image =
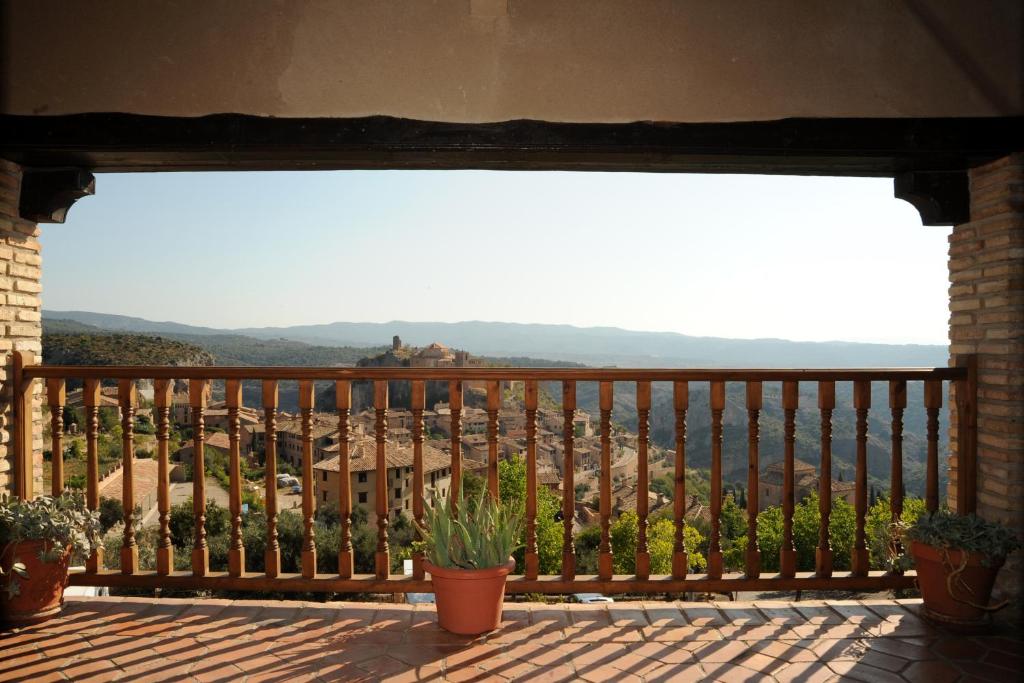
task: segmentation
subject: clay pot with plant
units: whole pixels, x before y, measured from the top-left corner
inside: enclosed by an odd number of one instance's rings
[[[439,626],[455,634],[475,635],[494,630],[500,625],[506,578],[516,565],[511,553],[519,548],[522,530],[522,513],[520,509],[503,505],[484,491],[479,497],[463,500],[460,495],[453,500],[437,497],[424,513],[424,523],[419,529],[422,540],[418,546],[425,554],[424,568],[430,575],[434,590]]]
[[[990,604],[992,590],[999,571],[1008,555],[1022,546],[1014,531],[998,523],[986,521],[974,515],[960,515],[941,510],[921,517],[903,531],[904,540],[909,542],[923,603],[923,615],[932,620],[953,627],[976,628],[987,624],[991,613],[1006,606],[1006,602]]]
[[[0,623],[7,627],[20,626],[44,621],[59,613],[63,602],[63,592],[68,580],[68,567],[73,556],[86,556],[99,542],[99,514],[87,508],[84,497],[80,491],[67,491],[58,497],[43,496],[26,501],[16,498],[0,500]]]

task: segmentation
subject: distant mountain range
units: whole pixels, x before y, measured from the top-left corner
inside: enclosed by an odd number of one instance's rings
[[[534,357],[578,362],[596,366],[645,367],[875,367],[946,366],[949,351],[944,345],[902,345],[841,342],[799,342],[776,339],[736,339],[691,336],[668,332],[632,331],[618,328],[470,321],[451,323],[394,321],[385,323],[336,322],[318,325],[229,329],[194,326],[170,321],[158,322],[133,317],[80,311],[43,311],[44,319],[72,321],[113,331],[171,335],[237,335],[266,340],[290,340],[319,346],[376,347],[389,344],[393,335],[399,335],[406,344],[422,347],[436,340],[478,355]]]

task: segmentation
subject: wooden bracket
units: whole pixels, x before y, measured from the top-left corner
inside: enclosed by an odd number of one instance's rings
[[[907,201],[917,209],[921,217],[923,225],[930,226],[952,225],[967,222],[970,217],[968,178],[966,171],[943,171],[939,172],[924,171],[900,173],[894,177],[894,194],[896,198]]]
[[[38,223],[64,223],[68,212],[73,204],[82,197],[95,194],[95,179],[92,173],[79,169],[62,169],[60,170],[25,170],[22,179],[19,209],[19,214],[22,218]]]

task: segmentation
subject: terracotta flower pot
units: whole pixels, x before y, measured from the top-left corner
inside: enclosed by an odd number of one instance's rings
[[[914,541],[912,545],[912,552],[915,560],[918,584],[922,595],[925,616],[948,625],[968,627],[976,627],[986,623],[990,596],[997,575],[1005,558],[994,559],[988,568],[981,564],[983,556],[977,553],[967,553],[967,560],[963,570],[958,572],[964,561],[964,552],[957,550],[944,551],[929,545]]]
[[[424,568],[431,576],[434,589],[439,626],[455,634],[476,635],[494,630],[500,625],[506,578],[516,565],[511,557],[505,566],[476,570],[439,568],[424,560]]]
[[[7,626],[20,626],[44,621],[58,614],[61,609],[64,589],[67,583],[70,557],[70,547],[55,562],[44,562],[39,559],[39,553],[44,549],[44,542],[39,540],[21,542],[8,548],[0,559],[5,575],[3,580],[16,582],[20,589],[19,594],[8,599],[5,593],[0,595],[0,622]],[[16,558],[26,566],[27,578],[11,574],[11,568]]]

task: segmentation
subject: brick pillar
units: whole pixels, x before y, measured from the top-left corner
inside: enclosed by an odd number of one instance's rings
[[[978,487],[977,512],[982,517],[1007,523],[1024,535],[1024,153],[1018,153],[970,171],[970,222],[955,227],[950,237],[950,353],[954,360],[958,354],[978,354]],[[1003,570],[998,590],[1021,598],[1022,553],[1018,552]],[[949,486],[950,507],[955,507],[956,473],[951,466]],[[956,452],[955,406],[951,418],[951,452]]]
[[[12,465],[12,388],[9,383],[12,377],[13,351],[28,351],[34,354],[36,363],[41,363],[41,263],[39,237],[40,231],[35,223],[21,219],[18,214],[21,174],[20,166],[0,159],[0,305],[0,354],[4,359],[4,366],[0,373],[4,385],[0,394],[0,494],[13,492]],[[34,480],[33,491],[37,494],[44,493],[42,483],[42,446],[41,383],[36,382],[33,410],[33,446]]]

